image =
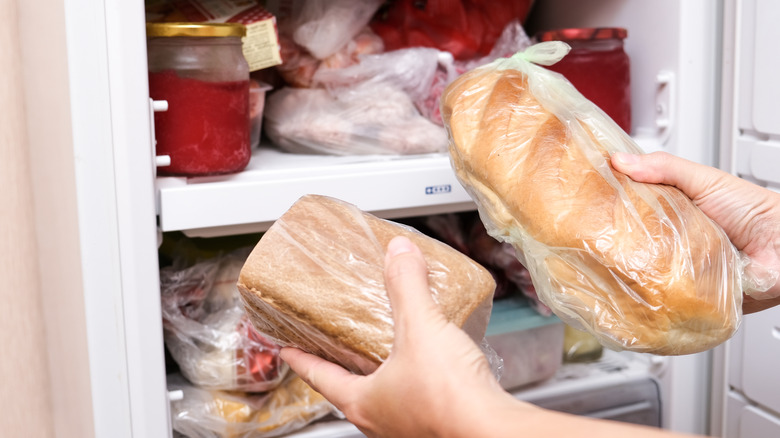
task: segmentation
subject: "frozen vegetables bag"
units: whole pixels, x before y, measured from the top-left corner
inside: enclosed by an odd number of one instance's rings
[[[550,65],[565,56],[569,48],[564,42],[539,43],[511,57],[500,59],[462,75],[443,92],[442,113],[449,134],[451,163],[459,179],[474,200],[489,234],[498,240],[511,243],[530,273],[540,299],[568,324],[591,332],[608,348],[675,356],[707,350],[729,339],[740,325],[743,283],[750,279],[743,275],[744,261],[719,226],[703,214],[685,194],[670,186],[637,183],[612,168],[608,157],[616,151],[641,153],[635,142],[595,105],[583,97],[564,77],[535,64]]]

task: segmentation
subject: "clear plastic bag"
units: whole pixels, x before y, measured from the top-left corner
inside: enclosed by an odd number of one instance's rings
[[[543,316],[549,316],[553,313],[546,305],[539,300],[535,290],[528,270],[518,260],[514,247],[510,243],[497,241],[488,235],[483,224],[476,213],[470,212],[458,214],[446,214],[425,216],[422,220],[423,229],[430,230],[430,234],[467,255],[487,269],[492,273],[497,284],[494,299],[499,299],[519,292],[528,299],[531,307]]]
[[[422,116],[408,93],[416,82],[405,80],[430,67],[431,71],[436,70],[436,61],[426,65],[425,58],[405,57],[384,54],[372,55],[384,59],[402,59],[414,63],[408,70],[398,66],[393,70],[385,70],[382,76],[379,62],[372,62],[378,58],[368,57],[368,63],[315,74],[315,80],[328,85],[333,92],[321,88],[305,89],[284,88],[271,94],[266,102],[264,126],[266,133],[276,146],[288,152],[313,154],[352,155],[391,154],[396,155],[421,154],[446,151],[447,141],[445,130]],[[377,75],[365,74],[371,71]]]
[[[517,19],[507,25],[491,51],[488,55],[479,58],[466,60],[454,60],[451,55],[447,57],[443,55],[447,52],[441,52],[439,67],[436,72],[427,95],[415,101],[418,108],[425,117],[439,125],[443,124],[440,112],[440,98],[447,85],[458,76],[472,69],[490,62],[502,57],[506,57],[525,49],[532,44],[523,27]]]
[[[275,68],[286,84],[298,88],[310,88],[314,86],[313,79],[316,72],[321,68],[335,69],[348,67],[359,62],[361,56],[384,52],[383,41],[366,27],[337,52],[322,60],[316,58],[303,48],[290,39],[280,35],[280,47],[283,64]]]
[[[280,18],[280,33],[290,38],[296,43],[304,48],[313,56],[318,59],[323,60],[334,54],[341,49],[355,37],[361,30],[365,28],[374,14],[382,3],[382,0],[299,0],[294,2],[289,16]]]
[[[280,384],[288,370],[288,366],[278,357],[280,347],[258,333],[249,321],[243,309],[236,285],[240,270],[249,250],[241,250],[207,260],[186,268],[171,267],[163,268],[160,273],[163,322],[165,344],[182,372],[190,381],[203,388],[257,392],[273,389]]]
[[[390,240],[397,235],[407,236],[422,250],[428,264],[430,290],[447,319],[463,329],[478,345],[483,340],[489,318],[495,284],[490,274],[483,268],[454,249],[410,227],[378,218],[338,199],[315,195],[306,195],[294,204],[263,236],[248,258],[240,275],[238,285],[247,312],[258,331],[276,340],[279,345],[293,346],[338,364],[355,373],[370,374],[388,357],[393,345],[393,317],[384,284],[384,264],[385,250]]]
[[[332,414],[340,415],[336,408],[293,373],[289,373],[280,386],[268,393],[254,394],[208,390],[196,387],[177,374],[168,375],[168,391],[182,391],[182,398],[171,402],[171,414],[174,431],[190,438],[265,438],[281,436],[298,430],[317,420]]]
[[[456,174],[476,203],[489,235],[516,247],[520,261],[529,269],[539,298],[569,325],[589,331],[610,348],[662,354],[686,354],[710,349],[732,336],[741,322],[743,260],[720,227],[708,218],[679,190],[666,186],[637,183],[611,168],[608,157],[615,151],[642,153],[634,141],[595,105],[586,99],[563,77],[535,64],[550,65],[565,56],[569,48],[564,42],[537,44],[509,58],[502,58],[459,77],[444,93],[441,110],[451,135],[450,154]]]

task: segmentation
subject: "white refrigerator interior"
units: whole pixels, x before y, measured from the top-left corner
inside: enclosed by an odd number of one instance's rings
[[[152,115],[147,84],[144,3],[140,0],[71,0],[64,3],[72,136],[74,145],[76,189],[95,436],[161,438],[171,436],[161,320],[157,250],[162,231],[182,231],[191,236],[216,236],[264,230],[302,194],[313,192],[341,198],[377,215],[390,218],[470,210],[474,206],[455,178],[444,155],[397,158],[288,157],[265,148],[256,152],[247,171],[232,176],[208,178],[156,178]],[[773,0],[734,1],[536,0],[538,27],[618,26],[628,28],[627,51],[631,59],[633,136],[646,151],[663,150],[713,166],[720,160],[729,169],[780,187],[777,138],[780,133],[779,112],[770,110],[778,100],[777,57],[757,55],[777,48],[780,9]],[[608,354],[602,367],[579,368],[544,384],[517,393],[518,397],[565,409],[563,400],[600,394],[618,401],[619,406],[602,406],[581,414],[607,418],[653,420],[673,430],[705,434],[710,425],[710,353],[677,358]],[[747,370],[735,346],[719,355],[730,385],[735,391],[723,391],[723,408],[741,409],[740,422],[722,425],[728,436],[762,436],[753,431],[778,423],[778,386],[771,391],[758,381],[744,379],[731,380],[738,365]],[[723,43],[727,49],[743,29],[755,29],[756,39],[739,39],[739,51],[745,58],[756,57],[752,71],[720,72],[722,30],[731,28],[734,40]],[[744,351],[761,356],[747,364],[765,367],[746,374],[777,368],[778,318],[747,320],[743,332],[757,330],[775,349],[774,360],[760,347]],[[753,106],[740,99],[733,126],[719,128],[721,80],[738,79],[740,94],[752,84]],[[357,431],[346,422],[337,422],[302,430],[298,436],[337,437],[353,436]],[[733,134],[734,153],[721,153],[716,146],[724,134]],[[752,7],[766,12],[765,20],[753,25],[734,19],[747,20]],[[758,154],[754,160],[744,158],[743,149]],[[629,395],[620,395],[629,386]]]

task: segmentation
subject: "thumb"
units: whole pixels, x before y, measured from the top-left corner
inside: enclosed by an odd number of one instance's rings
[[[671,185],[681,190],[690,198],[695,200],[705,194],[724,173],[717,169],[697,163],[663,152],[656,152],[648,154],[632,154],[621,152],[615,152],[611,158],[611,163],[616,170],[630,177],[634,181],[646,183]]]
[[[396,341],[406,339],[405,333],[415,333],[415,326],[438,319],[445,320],[441,311],[432,297],[428,282],[428,268],[424,257],[420,249],[406,237],[398,236],[389,241],[385,261],[385,284],[391,305]]]

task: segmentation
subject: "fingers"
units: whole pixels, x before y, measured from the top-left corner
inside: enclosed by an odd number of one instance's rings
[[[420,249],[407,238],[399,236],[389,242],[385,259],[385,284],[391,304],[393,319],[395,323],[396,338],[403,338],[404,333],[410,330],[417,324],[436,317],[437,313],[441,316],[440,310],[431,295],[428,282],[428,270],[426,262]]]
[[[664,184],[674,186],[680,189],[691,199],[695,199],[717,180],[722,172],[714,168],[683,159],[664,152],[657,152],[649,154],[630,154],[616,151],[611,158],[611,162],[614,168],[638,182]]]
[[[349,391],[343,390],[358,377],[340,366],[296,348],[285,347],[280,350],[280,356],[292,369],[297,375],[303,379],[306,383],[340,409],[347,402],[343,398]]]

